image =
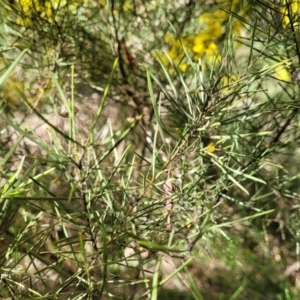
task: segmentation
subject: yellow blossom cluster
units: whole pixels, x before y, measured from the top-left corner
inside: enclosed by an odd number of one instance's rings
[[[240,0],[217,0],[216,8],[211,11],[206,12],[201,15],[199,19],[199,23],[201,30],[196,34],[188,35],[177,40],[173,35],[168,33],[165,37],[165,41],[171,45],[168,55],[183,72],[187,71],[188,66],[182,46],[184,46],[195,62],[200,59],[204,59],[206,63],[210,64],[221,61],[221,54],[218,46],[225,32],[225,24],[229,22],[230,16],[230,12],[246,17],[248,13],[248,6],[246,5],[240,6]],[[242,29],[242,23],[236,18],[232,18],[232,23],[231,34],[235,35]],[[162,60],[167,65],[167,58],[163,56]]]
[[[279,10],[281,14],[279,14],[280,18],[278,21],[282,22],[282,27],[286,29],[287,28],[292,25],[298,32],[299,30],[299,22],[300,4],[300,0],[283,0]],[[282,81],[290,82],[292,80],[292,76],[288,70],[286,62],[282,61],[284,62],[280,63],[276,62],[275,65],[276,66],[274,69],[273,76],[279,80]]]
[[[67,9],[71,13],[76,13],[78,8],[82,5],[88,1],[86,0],[16,0],[13,5],[15,10],[17,8],[18,13],[17,23],[26,27],[32,25],[32,20],[33,16],[37,16],[51,23],[55,20],[56,22],[61,17],[58,12],[62,9]]]
[[[283,5],[281,9],[281,13],[284,17],[283,18],[283,27],[287,27],[290,23],[290,18],[294,19],[293,20],[297,19],[298,21],[298,17],[295,18],[295,16],[299,15],[300,9],[300,0],[292,0],[286,1],[288,0],[283,0],[284,7]]]

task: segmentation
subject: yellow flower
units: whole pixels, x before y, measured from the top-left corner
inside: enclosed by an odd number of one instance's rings
[[[126,11],[131,11],[133,8],[132,3],[129,1],[125,1],[123,5],[123,9],[126,13]]]
[[[105,0],[100,0],[100,4],[103,8],[107,3],[107,1]]]
[[[218,43],[224,34],[225,28],[224,24],[226,24],[230,19],[230,15],[224,10],[218,8],[212,11],[203,13],[198,19],[202,29],[196,34],[192,34],[181,38],[181,42],[173,37],[171,34],[166,34],[165,41],[170,45],[170,49],[168,53],[170,57],[179,68],[184,72],[188,69],[184,61],[185,54],[182,48],[182,43],[195,62],[202,58],[208,64],[210,64],[221,61],[221,55],[218,47]],[[241,5],[240,0],[217,0],[217,3],[221,4],[223,9],[227,9],[228,11],[232,11],[246,18],[248,15],[249,5]],[[242,22],[236,19],[234,19],[232,23],[232,34],[235,34],[242,29]]]
[[[206,54],[208,57],[208,58],[210,61],[211,62],[215,61],[220,62],[221,60],[221,56],[220,56],[218,48],[216,44],[214,43],[210,43],[206,50]]]
[[[23,16],[17,18],[17,24],[24,26],[32,26],[32,16],[34,15],[46,20],[53,23],[53,18],[59,18],[57,12],[62,8],[67,7],[71,13],[75,13],[76,11],[82,4],[87,2],[88,0],[56,0],[16,0],[13,5],[21,11],[19,15]]]
[[[291,4],[289,1],[288,5],[290,6],[290,10],[292,14],[292,17],[296,16],[298,19],[299,7],[299,1],[293,1]],[[290,23],[290,17],[288,15],[288,8],[286,7],[285,7],[281,9],[281,13],[284,15],[283,22],[283,27],[287,27]],[[283,0],[284,4],[287,4],[286,0]]]
[[[207,152],[211,153],[215,152],[216,149],[214,143],[210,143],[207,147],[207,149],[206,147]]]
[[[194,39],[195,44],[192,49],[193,49],[193,51],[201,56],[204,54],[205,50],[205,43],[204,45],[205,40],[206,40],[204,35],[200,33],[195,39],[195,41]]]
[[[274,76],[278,79],[283,81],[287,81],[290,82],[291,80],[291,75],[286,68],[282,66],[279,66],[275,68],[274,72]]]
[[[191,228],[193,224],[191,221],[187,221],[185,224],[185,225],[187,228]]]
[[[189,66],[187,63],[183,63],[179,65],[179,67],[181,71],[182,72],[186,72]]]

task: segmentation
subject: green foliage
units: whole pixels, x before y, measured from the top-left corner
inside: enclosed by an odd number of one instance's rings
[[[300,60],[298,22],[298,1],[248,3],[243,1],[207,1],[207,5],[193,2],[170,4],[163,1],[21,1],[6,1],[1,9],[1,56],[0,185],[0,237],[2,241],[0,255],[1,282],[0,297],[6,299],[285,299],[298,299],[299,229],[299,176],[298,167],[299,85],[292,79]]]

